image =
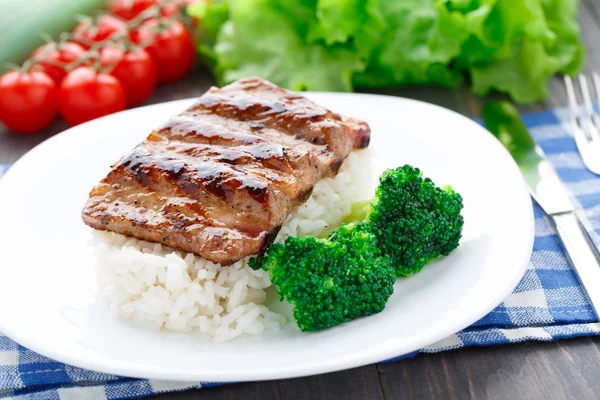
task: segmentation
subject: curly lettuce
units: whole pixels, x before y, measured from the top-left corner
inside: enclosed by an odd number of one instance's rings
[[[433,84],[454,88],[467,81],[475,93],[482,95],[494,90],[506,93],[518,102],[527,103],[543,100],[547,94],[547,79],[556,73],[575,74],[583,67],[584,55],[577,19],[578,0],[267,0],[214,0],[192,4],[187,12],[201,21],[198,36],[199,50],[212,68],[219,83],[224,84],[245,76],[258,75],[282,86],[297,90],[350,91],[356,88],[391,87],[412,84]]]

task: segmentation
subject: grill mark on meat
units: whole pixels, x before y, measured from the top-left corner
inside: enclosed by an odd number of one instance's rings
[[[218,145],[200,145],[181,142],[171,141],[161,150],[163,155],[158,161],[148,158],[147,165],[158,164],[159,169],[163,164],[168,171],[179,173],[183,163],[173,164],[169,156],[179,161],[183,160],[190,164],[203,165],[210,164],[209,173],[206,177],[200,172],[201,179],[207,180],[207,187],[215,194],[227,199],[231,191],[219,183],[214,183],[213,180],[227,180],[235,190],[240,188],[249,192],[257,201],[264,202],[267,194],[265,181],[284,191],[289,192],[288,186],[295,184],[296,179],[292,176],[293,170],[288,159],[288,151],[278,143],[262,142],[235,148]],[[236,172],[236,177],[241,182],[235,182],[219,174],[215,169],[215,163],[223,163],[232,165],[232,170]],[[256,164],[255,174],[249,174],[234,166]],[[257,181],[256,176],[262,178]]]
[[[302,96],[290,93],[268,82],[264,96],[257,98],[250,89],[256,89],[255,85],[246,81],[238,81],[229,86],[238,90],[225,91],[212,88],[195,103],[191,110],[204,110],[217,115],[248,121],[256,121],[268,127],[280,130],[297,138],[320,144],[332,144],[329,135],[331,130],[343,127],[341,116],[313,103]],[[319,128],[321,132],[314,132]]]
[[[333,161],[330,168],[331,168],[331,170],[334,174],[338,174],[337,173],[341,167],[342,163],[343,163],[343,159],[337,159]]]
[[[268,198],[267,183],[254,176],[248,175],[241,177],[225,177],[225,172],[218,172],[215,174],[210,176],[210,178],[204,178],[204,187],[210,192],[228,202],[231,202],[237,190],[245,190],[257,203],[266,203]]]
[[[202,222],[206,225],[215,226],[214,221],[207,216],[202,204],[206,202],[206,198],[202,198],[201,193],[211,193],[222,201],[220,208],[228,207],[240,190],[246,191],[257,204],[264,205],[268,200],[268,183],[256,176],[232,169],[227,165],[222,165],[211,158],[205,158],[192,165],[187,158],[183,157],[175,161],[176,154],[167,153],[155,154],[151,150],[138,146],[130,156],[125,157],[118,168],[127,168],[133,175],[145,177],[142,181],[144,185],[157,191],[166,181],[178,196],[183,196],[202,201],[189,203],[185,206],[194,213],[196,218],[187,218],[186,221]],[[179,208],[167,203],[160,208],[161,212],[174,221],[173,228],[179,231],[185,225],[178,216],[178,211],[185,211],[185,208]],[[264,226],[253,219],[250,223],[235,224],[235,228],[252,237],[258,237],[257,231],[264,230]],[[260,207],[250,205],[250,209],[255,210]]]
[[[142,150],[143,146],[138,146],[135,150],[121,160],[120,164],[137,174],[144,173],[148,170],[155,168],[174,177],[176,177],[182,173],[185,167],[184,163],[180,160],[170,158],[166,156],[157,154],[151,154]]]
[[[169,210],[173,210],[172,203],[178,199],[178,214],[186,210],[190,210],[187,214],[193,214],[189,217],[195,216],[195,219],[206,219],[206,209],[199,202],[191,200],[182,203],[180,199],[193,199],[198,192],[198,188],[193,189],[195,183],[190,181],[189,177],[180,175],[177,181],[178,185],[173,185],[168,188],[173,192],[168,196],[162,196],[165,200],[155,202],[162,213],[177,215]],[[149,190],[155,193],[160,190],[164,191],[163,186],[160,181],[154,170],[146,172],[141,171],[139,172],[133,171],[125,166],[120,166],[116,168],[126,176],[133,176]],[[142,204],[133,204],[142,209],[143,213],[147,213],[147,207],[143,207]],[[141,220],[136,224],[143,225],[147,221]],[[140,176],[144,176],[143,180]]]
[[[225,129],[224,126],[220,126],[202,119],[198,113],[190,113],[188,112],[174,117],[156,131],[159,133],[169,135],[171,139],[202,139],[209,143],[214,142],[236,144],[242,143],[247,144],[254,143],[260,140],[257,136]]]
[[[265,236],[263,244],[260,249],[258,253],[258,257],[264,256],[264,255],[269,248],[274,242],[278,234],[282,227],[282,225],[279,225],[274,228]]]
[[[239,189],[246,190],[257,202],[265,203],[267,194],[267,182],[263,181],[255,176],[241,173],[224,165],[218,157],[211,159],[205,159],[192,166],[187,164],[183,160],[167,154],[157,154],[142,150],[142,146],[138,148],[122,160],[121,165],[134,173],[141,183],[150,188],[157,188],[157,183],[153,173],[164,174],[164,179],[168,179],[174,189],[182,189],[185,194],[194,196],[201,184],[212,193],[226,201],[230,201],[233,193]]]
[[[298,202],[301,203],[303,203],[309,199],[312,194],[314,187],[312,187],[302,192],[298,198]]]
[[[290,173],[292,170],[287,159],[287,151],[282,145],[275,143],[263,142],[249,145],[234,147],[226,147],[219,145],[203,145],[171,142],[165,149],[169,152],[174,152],[192,157],[210,157],[215,161],[226,163],[232,165],[245,165],[258,162],[267,168],[282,172]]]
[[[364,137],[360,137],[360,139],[356,147],[362,149],[362,148],[366,148],[369,146],[370,142],[370,136],[362,136]]]
[[[345,128],[353,139],[354,148],[359,149],[365,148],[369,146],[370,142],[370,127],[366,122],[357,120],[352,118],[344,118],[343,121],[345,125]]]
[[[147,139],[114,165],[109,173],[92,191],[82,214],[85,223],[97,229],[104,229],[171,246],[177,249],[196,253],[212,261],[226,265],[252,254],[263,252],[271,245],[292,207],[307,200],[310,196],[317,181],[322,177],[336,175],[350,150],[368,146],[370,131],[366,123],[333,113],[298,94],[288,92],[259,78],[247,78],[220,89],[212,88],[191,107],[149,135]]]
[[[338,126],[338,121],[341,122],[341,117],[328,112],[320,107],[316,106],[312,109],[308,108],[308,101],[299,101],[299,106],[294,103],[299,98],[295,96],[290,98],[291,102],[286,109],[282,102],[260,99],[242,95],[235,97],[225,95],[212,89],[195,104],[194,110],[201,110],[217,115],[244,121],[252,121],[266,127],[283,131],[297,139],[307,140],[314,144],[326,144],[329,140],[324,140],[328,135],[322,135],[322,133],[328,134],[329,130]],[[309,125],[317,125],[323,129],[320,136],[310,130],[294,128],[305,127]],[[331,114],[331,119],[326,121],[325,117]]]
[[[279,143],[287,152],[292,148],[298,148],[304,151],[319,154],[326,150],[324,145],[304,141],[300,141],[291,134],[283,134],[278,130],[265,127],[262,123],[251,121],[240,121],[230,118],[204,112],[187,110],[184,114],[186,121],[185,125],[168,123],[158,131],[162,136],[170,140],[183,141],[187,143],[201,143],[225,146],[238,146],[264,142],[271,143]]]

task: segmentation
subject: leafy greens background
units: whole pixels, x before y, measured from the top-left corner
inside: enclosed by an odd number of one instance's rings
[[[581,69],[584,59],[584,51],[579,38],[579,26],[576,20],[578,0],[215,0],[207,3],[198,3],[187,9],[190,14],[200,18],[199,49],[211,66],[221,85],[246,76],[258,75],[293,90],[349,91],[356,87],[390,87],[409,84],[434,84],[454,88],[467,80],[476,94],[484,95],[493,89],[507,93],[517,102],[534,102],[546,98],[548,78],[557,73],[575,74]]]

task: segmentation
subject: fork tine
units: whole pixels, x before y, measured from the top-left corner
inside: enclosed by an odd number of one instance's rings
[[[567,91],[567,95],[569,104],[571,120],[575,123],[578,115],[578,106],[574,89],[573,83],[571,78],[569,75],[565,75],[564,78],[565,84]]]
[[[595,101],[600,104],[600,76],[598,73],[594,72],[593,74],[592,72],[592,80],[596,96]],[[594,118],[593,118],[595,125],[596,129],[600,132],[600,117],[596,109],[593,109],[594,115],[593,113]]]
[[[566,75],[564,78],[569,104],[571,128],[571,132],[575,141],[584,165],[591,171],[600,175],[600,161],[598,145],[600,142],[600,135],[595,127],[600,126],[593,121],[594,115],[591,99],[591,95],[588,87],[586,78],[580,75],[578,79],[584,100],[584,104],[585,112],[581,112],[581,108],[578,104],[575,90],[573,82],[571,78]],[[595,87],[600,86],[600,76],[593,78]],[[596,95],[600,96],[600,91],[596,91]]]
[[[583,96],[585,113],[585,117],[582,122],[583,127],[590,139],[595,140],[600,140],[600,134],[599,134],[592,102],[590,89],[588,85],[587,79],[585,75],[581,74],[578,78],[581,90]]]
[[[584,108],[588,118],[591,120],[594,113],[591,98],[590,91],[588,85],[586,76],[582,73],[578,78],[584,102]]]
[[[592,75],[592,79],[594,84],[596,95],[596,100],[599,104],[600,102],[600,76],[598,73],[594,72]]]
[[[577,142],[578,147],[581,153],[582,149],[581,146],[583,146],[587,143],[588,139],[587,135],[584,128],[580,123],[581,119],[580,112],[580,108],[577,101],[577,98],[572,78],[566,74],[564,78],[567,94],[569,104],[571,125],[572,125],[572,133]]]

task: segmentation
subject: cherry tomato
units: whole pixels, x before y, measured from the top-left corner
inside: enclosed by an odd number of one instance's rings
[[[108,10],[113,14],[122,18],[126,20],[132,20],[142,12],[154,5],[158,4],[158,0],[111,0],[108,5]]]
[[[0,119],[11,130],[22,133],[31,133],[47,127],[53,121],[57,114],[58,89],[54,81],[44,72],[33,72],[10,71],[0,77]]]
[[[86,50],[80,45],[74,42],[70,42],[59,44],[52,42],[41,46],[32,53],[32,58],[37,60],[34,69],[44,72],[55,81],[56,84],[59,85],[68,72],[64,68],[85,56]],[[63,66],[56,64],[62,64]]]
[[[128,51],[113,46],[104,48],[100,52],[100,58],[102,66],[108,68],[113,68],[110,74],[120,81],[126,94],[127,103],[130,107],[141,103],[149,97],[155,89],[157,81],[157,73],[155,64],[148,52],[141,48]]]
[[[181,22],[177,21],[172,21],[153,19],[147,21],[136,31],[131,34],[132,41],[145,47],[154,60],[156,64],[158,75],[158,83],[167,83],[175,81],[186,75],[191,69],[193,65],[195,52],[194,43],[191,34]]]
[[[178,0],[174,1],[162,0],[111,0],[108,5],[108,9],[112,14],[117,16],[126,20],[132,20],[140,14],[149,8],[156,5],[162,5],[161,16],[166,17],[171,16],[177,13],[182,5],[188,5],[199,0]]]
[[[120,34],[125,34],[127,30],[126,23],[123,21],[113,16],[107,15],[103,15],[96,19],[86,19],[80,22],[73,31],[73,39],[88,48],[95,43],[100,43],[110,38],[114,38]]]
[[[124,110],[126,106],[126,101],[125,92],[120,82],[114,77],[105,73],[99,73],[91,67],[86,66],[82,66],[71,71],[63,81],[59,91],[59,108],[62,115],[67,122],[71,125],[76,125],[109,114]]]
[[[161,16],[164,17],[169,17],[176,14],[179,10],[180,9],[180,5],[175,3],[171,3],[164,5],[162,9],[161,10]]]

